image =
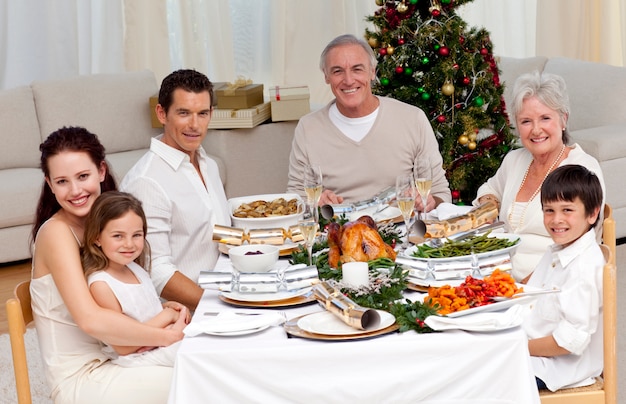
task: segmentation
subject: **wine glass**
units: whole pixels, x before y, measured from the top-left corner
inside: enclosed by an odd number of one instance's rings
[[[426,220],[426,208],[429,194],[430,194],[432,183],[432,168],[430,160],[426,158],[427,159],[420,158],[415,161],[414,168],[414,175],[416,187],[422,202],[422,220]]]
[[[304,186],[305,192],[307,196],[307,203],[311,208],[313,212],[316,219],[318,219],[317,208],[321,195],[322,191],[322,177],[321,170],[320,166],[314,165],[306,165],[304,171]]]
[[[305,244],[308,254],[308,262],[309,266],[312,265],[312,250],[316,235],[319,228],[319,224],[315,214],[316,206],[313,206],[313,210],[311,205],[307,203],[303,207],[303,214],[302,218],[298,222],[298,226],[301,233],[304,239]]]
[[[414,208],[416,193],[415,182],[412,174],[403,174],[396,177],[396,202],[402,214],[406,228],[406,238],[401,247],[404,249],[408,248],[409,244],[410,226],[410,221]]]

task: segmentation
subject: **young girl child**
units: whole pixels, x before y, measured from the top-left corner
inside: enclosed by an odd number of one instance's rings
[[[123,313],[139,321],[152,326],[162,328],[170,326],[176,322],[182,309],[186,311],[186,306],[173,302],[168,302],[162,305],[146,269],[149,265],[149,246],[146,240],[147,223],[140,201],[128,193],[109,191],[101,194],[96,200],[87,218],[84,236],[84,246],[81,252],[81,259],[90,290],[95,300],[100,306]],[[103,350],[116,364],[127,367],[156,365],[173,366],[179,342],[165,347],[142,347],[106,346]]]
[[[541,198],[544,225],[554,243],[540,261],[529,280],[528,285],[543,289],[559,288],[561,293],[540,296],[524,320],[523,327],[529,338],[529,349],[538,387],[553,391],[563,388],[592,384],[603,368],[602,295],[602,273],[605,262],[603,254],[597,242],[594,230],[602,204],[603,194],[598,177],[585,167],[578,165],[564,165],[553,171],[546,179],[541,188]]]

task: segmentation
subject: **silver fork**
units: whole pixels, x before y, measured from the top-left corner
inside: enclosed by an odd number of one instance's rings
[[[283,323],[287,322],[288,319],[287,318],[286,312],[282,311],[278,311],[278,313],[282,316],[283,320]]]

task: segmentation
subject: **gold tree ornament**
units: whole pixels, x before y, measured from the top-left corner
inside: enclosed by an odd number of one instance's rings
[[[458,141],[460,144],[465,146],[466,145],[469,143],[469,139],[467,135],[465,134],[463,134],[459,136]]]
[[[373,48],[378,48],[380,44],[377,38],[372,36],[373,37],[369,37],[368,40],[369,45]]]
[[[408,10],[408,5],[404,2],[406,1],[403,1],[399,3],[396,8],[397,11],[402,14],[406,13]]]
[[[441,88],[442,94],[446,96],[450,96],[454,94],[455,87],[454,86],[450,81],[446,81]]]
[[[387,53],[388,55],[392,55],[395,51],[395,48],[392,46],[388,46],[387,49]]]
[[[436,10],[440,12],[441,11],[441,7],[438,1],[433,0],[431,4],[431,7],[429,7],[429,12],[431,12],[431,13]]]
[[[473,141],[470,141],[467,146],[469,150],[475,150],[477,146],[477,143]]]

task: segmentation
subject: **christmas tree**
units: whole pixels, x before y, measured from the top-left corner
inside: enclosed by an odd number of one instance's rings
[[[365,37],[377,55],[379,83],[374,86],[374,92],[379,95],[388,96],[419,107],[428,115],[439,143],[447,176],[454,199],[467,202],[473,199],[479,186],[496,172],[504,156],[515,144],[503,98],[503,88],[499,79],[499,70],[493,55],[493,46],[486,30],[468,26],[454,11],[457,7],[473,0],[375,0],[380,9],[365,19],[375,25],[374,30],[366,29]]]

